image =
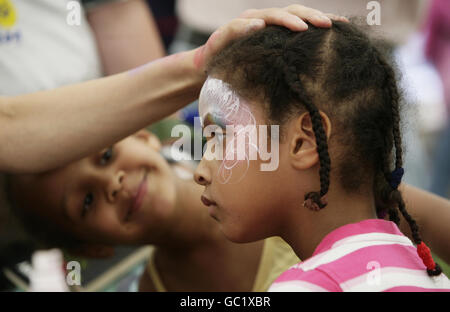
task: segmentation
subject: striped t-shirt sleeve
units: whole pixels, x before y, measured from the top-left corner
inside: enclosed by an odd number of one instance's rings
[[[283,273],[278,278],[271,286],[268,291],[271,292],[341,292],[342,290],[337,283],[324,272],[319,269],[304,272],[297,264]]]
[[[371,219],[352,224],[344,225],[327,235],[318,246],[310,258],[293,266],[281,275],[270,287],[268,291],[331,291],[335,292],[344,291],[450,291],[450,282],[444,274],[434,277],[428,276],[425,265],[417,253],[417,249],[408,238],[403,235],[394,223],[382,220]]]

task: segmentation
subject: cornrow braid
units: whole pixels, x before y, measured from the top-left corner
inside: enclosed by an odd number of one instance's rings
[[[305,195],[305,201],[310,199],[317,205],[318,209],[324,208],[327,204],[326,199],[322,198],[328,191],[330,182],[329,177],[331,160],[329,156],[327,138],[323,127],[322,120],[319,111],[315,105],[314,105],[298,77],[296,67],[291,65],[287,64],[284,67],[285,78],[288,85],[295,94],[298,99],[307,109],[311,118],[313,130],[316,138],[317,150],[319,157],[320,167],[319,171],[320,181],[320,192],[310,192]]]
[[[441,275],[442,271],[439,265],[433,261],[429,248],[423,242],[419,233],[419,228],[416,222],[407,211],[402,195],[398,189],[398,185],[403,174],[402,146],[400,130],[399,95],[396,83],[395,74],[393,70],[382,57],[380,54],[378,60],[381,66],[383,67],[386,74],[385,83],[385,92],[386,99],[390,99],[393,120],[392,133],[394,141],[395,151],[395,169],[388,177],[386,169],[385,174],[387,181],[391,186],[391,197],[397,204],[399,210],[407,222],[411,230],[414,243],[417,245],[419,255],[423,261],[427,268],[427,273],[431,276]],[[397,225],[399,221],[398,214],[391,208],[389,209],[390,219],[395,218]],[[389,167],[389,160],[385,159],[385,169]]]

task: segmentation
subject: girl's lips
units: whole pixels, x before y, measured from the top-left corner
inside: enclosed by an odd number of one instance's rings
[[[219,221],[218,216],[217,218],[215,211],[213,210],[217,209],[217,203],[207,198],[206,196],[202,195],[201,197],[201,201],[202,201],[204,205],[209,207],[208,211],[210,216],[217,221]]]
[[[213,201],[207,198],[206,196],[202,195],[201,197],[201,201],[202,201],[204,205],[209,206],[215,205],[217,204]]]
[[[129,218],[132,214],[139,210],[147,193],[147,172],[145,172],[142,180],[138,187],[137,191],[134,197],[127,217]]]

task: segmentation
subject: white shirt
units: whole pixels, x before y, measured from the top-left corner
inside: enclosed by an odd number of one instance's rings
[[[67,7],[69,0],[0,0],[0,95],[15,95],[48,89],[101,77],[102,75],[101,64],[94,36],[86,19],[82,6],[80,12],[80,25],[70,25],[67,21],[68,14],[74,10]]]

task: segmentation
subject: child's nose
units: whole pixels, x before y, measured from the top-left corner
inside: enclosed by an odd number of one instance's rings
[[[125,175],[124,171],[120,170],[113,175],[109,181],[106,188],[106,193],[107,199],[111,202],[115,201],[116,198],[118,193],[122,190],[123,184],[123,180]]]
[[[197,167],[194,173],[194,179],[197,184],[205,186],[211,183],[211,178],[210,173],[205,163],[206,162],[203,158],[200,163]]]

